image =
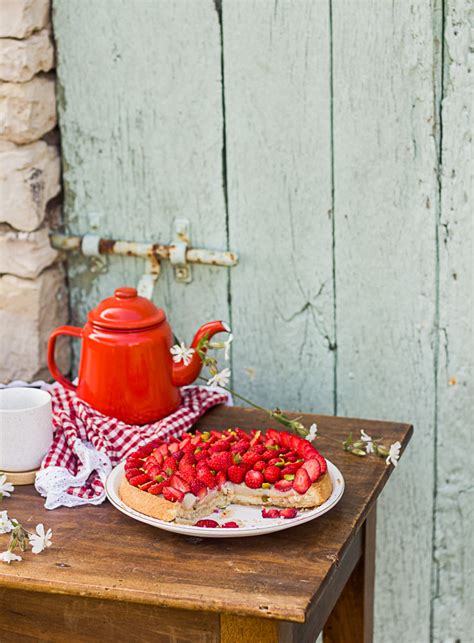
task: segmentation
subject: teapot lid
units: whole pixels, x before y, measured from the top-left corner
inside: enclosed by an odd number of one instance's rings
[[[166,318],[163,310],[155,306],[149,299],[139,296],[136,289],[131,287],[120,287],[115,290],[113,297],[106,298],[88,313],[88,321],[97,326],[104,328],[122,330],[128,330],[141,329],[153,326],[161,322]]]

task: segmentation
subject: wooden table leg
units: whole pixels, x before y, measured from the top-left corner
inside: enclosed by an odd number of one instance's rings
[[[375,542],[376,520],[376,506],[374,506],[364,524],[364,539],[363,554],[354,569],[330,615],[323,629],[323,643],[372,643],[373,639],[374,580],[375,576]]]

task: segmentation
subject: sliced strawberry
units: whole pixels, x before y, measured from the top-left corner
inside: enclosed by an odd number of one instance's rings
[[[327,470],[327,463],[324,457],[318,452],[316,458],[318,459],[321,469],[321,476],[325,474]]]
[[[168,445],[166,444],[162,444],[158,449],[158,450],[162,455],[165,458],[169,455],[168,450]]]
[[[297,451],[302,439],[301,437],[295,435],[291,435],[290,438],[290,447],[295,451]]]
[[[137,476],[142,475],[143,472],[139,469],[133,468],[135,469],[131,469],[127,470],[125,474],[128,481],[129,480]]]
[[[318,455],[318,451],[312,446],[307,442],[303,446],[301,450],[302,450],[302,456],[306,459],[310,459],[315,457]]]
[[[293,487],[301,496],[308,490],[311,485],[311,480],[309,476],[307,471],[302,467],[300,467],[295,474],[295,478],[293,482]]]
[[[278,509],[272,508],[269,509],[263,508],[261,514],[263,518],[267,518],[274,519],[279,517],[280,516],[280,512]]]
[[[240,439],[231,446],[231,451],[234,453],[242,453],[248,450],[249,446],[249,440],[247,439]]]
[[[300,468],[301,464],[294,462],[296,463],[291,463],[282,468],[282,475],[293,474]]]
[[[182,435],[182,440],[179,446],[180,450],[184,451],[187,449],[192,447],[191,442],[191,437],[187,434]]]
[[[267,438],[272,440],[276,444],[280,444],[280,432],[279,432],[271,428],[266,431],[266,436]]]
[[[236,427],[235,430],[236,433],[239,439],[245,439],[250,442],[250,438],[249,434],[244,431],[240,428]]]
[[[160,483],[153,483],[148,489],[148,493],[152,494],[153,495],[160,495],[165,485],[165,481],[164,481]]]
[[[174,456],[168,456],[164,461],[162,467],[163,471],[167,472],[168,473],[171,469],[171,473],[177,470],[178,466],[176,460],[172,457]]]
[[[169,482],[172,487],[184,493],[186,493],[190,491],[190,486],[180,475],[176,473],[171,476],[171,477]]]
[[[215,528],[219,527],[219,525],[216,521],[209,519],[202,519],[198,521],[197,521],[194,526],[205,528]]]
[[[246,473],[245,478],[245,484],[249,487],[255,489],[260,488],[264,480],[264,475],[259,471],[255,471],[251,470]]]
[[[298,454],[292,450],[285,455],[285,460],[289,462],[295,462],[298,458]]]
[[[282,479],[275,483],[275,489],[279,490],[279,491],[283,492],[291,490],[293,486],[293,482],[289,480]]]
[[[221,489],[226,482],[227,480],[226,473],[223,471],[219,471],[216,475],[216,482],[219,489]]]
[[[223,528],[239,528],[240,526],[234,521],[230,521],[223,524],[222,525]]]
[[[138,458],[146,458],[151,453],[152,449],[150,445],[149,444],[139,448],[135,453],[135,457]]]
[[[127,471],[133,469],[140,469],[142,465],[142,461],[140,459],[132,458],[129,457],[126,462],[125,465],[125,471]]]
[[[251,432],[252,436],[250,442],[250,446],[253,446],[262,440],[262,432],[259,430],[252,430]]]
[[[172,502],[182,502],[184,496],[183,492],[171,486],[163,487],[162,493],[165,498],[166,499]]]
[[[175,442],[174,442],[168,445],[168,447],[169,453],[172,454],[176,453],[179,449],[179,443]]]
[[[149,481],[140,486],[139,484],[139,489],[143,491],[148,491],[148,490],[151,486],[155,484],[155,482],[153,481]]]
[[[270,483],[273,484],[278,481],[281,477],[281,471],[278,467],[270,465],[266,467],[264,471],[264,475],[265,481]]]
[[[230,447],[230,445],[228,441],[224,440],[220,440],[214,444],[209,448],[209,452],[212,453],[217,453],[222,452],[229,451]]]
[[[194,467],[186,462],[185,463],[183,458],[179,465],[179,473],[181,477],[189,483],[196,478],[196,471]]]
[[[228,479],[232,482],[236,484],[242,483],[245,477],[246,470],[243,466],[239,465],[233,465],[227,470]]]
[[[162,470],[162,468],[158,465],[154,465],[146,469],[146,471],[150,478],[154,479],[157,475],[159,475]]]
[[[321,467],[318,459],[314,458],[306,461],[301,465],[307,472],[311,480],[311,482],[315,482],[319,477],[321,472]]]
[[[147,475],[143,473],[133,477],[129,479],[129,483],[133,486],[138,486],[147,482],[149,479],[148,475]]]
[[[298,512],[295,508],[284,508],[286,509],[281,509],[279,513],[281,517],[287,519],[291,519],[296,517]]]
[[[201,499],[207,494],[207,487],[204,482],[201,481],[196,479],[190,482],[191,493],[192,493],[196,496]]]
[[[290,443],[291,435],[287,432],[280,432],[279,435],[280,439],[279,442],[281,446],[286,448],[290,447]]]
[[[162,465],[164,458],[163,454],[158,450],[160,449],[155,449],[153,453],[153,455],[157,463],[157,464]]]

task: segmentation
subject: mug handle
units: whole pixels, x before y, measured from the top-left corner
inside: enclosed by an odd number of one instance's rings
[[[60,372],[55,362],[54,358],[56,338],[61,335],[66,335],[83,339],[83,329],[81,328],[70,326],[63,326],[54,330],[51,334],[48,341],[48,351],[47,358],[49,371],[56,381],[69,390],[76,391],[77,387]]]

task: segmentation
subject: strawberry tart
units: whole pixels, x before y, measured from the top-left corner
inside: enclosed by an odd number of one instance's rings
[[[157,441],[140,448],[128,457],[125,464],[125,474],[119,489],[119,495],[126,505],[146,515],[169,522],[192,524],[216,510],[234,504],[298,509],[313,508],[325,502],[332,493],[332,485],[325,458],[306,440],[291,434],[270,429],[263,433],[255,429],[249,434],[238,428],[221,431],[198,432],[194,435],[185,433],[181,440],[175,439],[167,444]]]

